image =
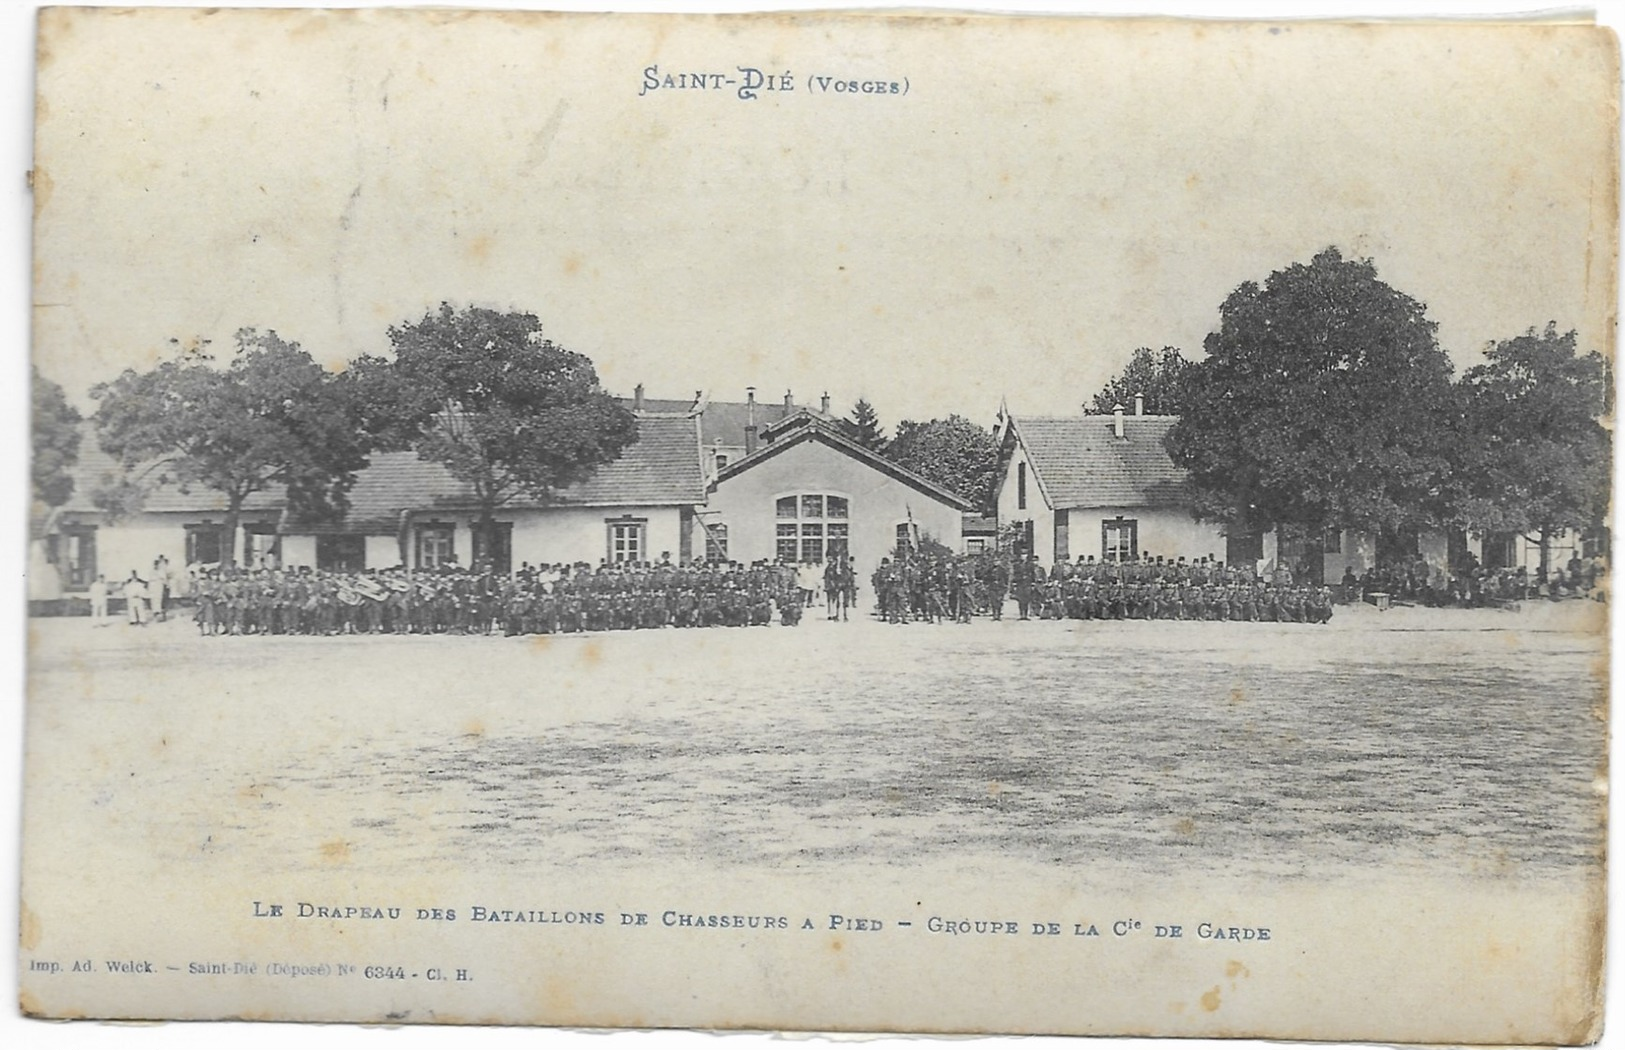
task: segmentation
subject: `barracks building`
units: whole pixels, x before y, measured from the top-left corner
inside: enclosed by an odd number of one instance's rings
[[[979,518],[961,497],[847,439],[823,396],[819,408],[798,405],[788,391],[781,401],[758,402],[751,387],[744,401],[645,399],[641,385],[624,402],[639,420],[639,438],[620,458],[544,503],[519,500],[497,509],[493,550],[479,549],[473,494],[443,467],[409,452],[376,454],[358,476],[342,520],[318,523],[295,520],[276,489],[250,496],[235,535],[225,536],[223,497],[207,489],[157,485],[137,512],[113,522],[96,506],[91,495],[120,477],[120,467],[86,434],[70,501],[33,521],[29,596],[40,601],[83,593],[99,573],[114,581],[148,569],[160,555],[173,567],[217,563],[230,551],[239,565],[309,566],[343,570],[476,564],[487,556],[500,572],[528,564],[717,560],[822,561],[851,555],[862,580],[903,540],[916,533],[971,553],[994,545],[1001,534],[1046,564],[1092,556],[1101,561],[1210,558],[1261,566],[1318,564],[1326,581],[1416,555],[1445,566],[1469,550],[1488,568],[1538,565],[1538,547],[1524,537],[1426,533],[1386,537],[1334,530],[1317,538],[1278,532],[1235,536],[1194,516],[1186,473],[1169,458],[1162,441],[1178,417],[1119,411],[1109,415],[1027,416],[1001,409],[995,434],[1000,454],[996,517]],[[1570,532],[1551,546],[1554,565],[1607,540]]]
[[[853,556],[864,579],[911,529],[958,549],[963,516],[972,508],[962,498],[848,440],[829,413],[827,395],[818,409],[797,405],[788,392],[780,402],[760,403],[751,388],[744,402],[645,399],[641,386],[624,402],[639,420],[639,440],[586,481],[558,492],[545,503],[517,500],[497,509],[493,550],[482,551],[476,531],[478,508],[469,488],[443,467],[409,452],[374,454],[349,494],[348,512],[336,522],[303,522],[291,516],[279,489],[250,496],[235,535],[225,535],[223,497],[209,489],[160,484],[148,491],[139,511],[114,521],[95,505],[92,493],[120,478],[120,468],[86,433],[70,500],[35,521],[29,596],[40,601],[83,593],[99,573],[112,581],[148,571],[160,555],[173,567],[217,563],[230,551],[239,565],[309,566],[342,570],[476,564],[488,555],[499,572],[530,564],[774,559],[822,561]]]
[[[1324,581],[1335,582],[1349,569],[1357,576],[1378,565],[1421,556],[1431,565],[1450,566],[1469,551],[1487,568],[1538,568],[1538,542],[1510,533],[1473,538],[1461,532],[1427,531],[1380,537],[1354,530],[1332,530],[1314,537],[1284,531],[1229,536],[1221,526],[1195,518],[1186,472],[1172,461],[1162,441],[1179,417],[1143,414],[1143,399],[1136,397],[1134,411],[1066,416],[1018,416],[1002,409],[996,435],[1000,451],[998,521],[1025,551],[1036,553],[1045,565],[1092,555],[1099,561],[1131,561],[1145,554],[1192,561],[1203,557],[1266,568],[1307,563],[1322,571]],[[1550,544],[1551,563],[1560,566],[1576,553],[1586,558],[1607,544],[1604,530],[1588,533],[1566,532]]]

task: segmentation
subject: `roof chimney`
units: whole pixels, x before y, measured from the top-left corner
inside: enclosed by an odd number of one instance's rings
[[[1135,406],[1134,416],[1144,416],[1144,398],[1143,394],[1137,393],[1134,398]]]
[[[745,448],[747,456],[756,450],[757,436],[755,387],[747,387],[747,424],[745,430]]]
[[[1113,426],[1114,434],[1117,439],[1123,439],[1125,436],[1124,421],[1124,407],[1120,403],[1113,406],[1113,413],[1114,419]]]
[[[793,399],[791,390],[787,389],[784,396],[784,407],[788,410],[793,408]]]
[[[826,390],[821,397],[821,413],[827,416],[830,411],[830,396]]]
[[[641,411],[643,407],[644,392],[644,388],[643,384],[639,383],[634,387],[634,402],[633,407],[634,411]]]

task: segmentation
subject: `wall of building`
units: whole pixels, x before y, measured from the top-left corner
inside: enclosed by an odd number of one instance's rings
[[[369,535],[364,538],[364,548],[365,566],[372,569],[393,567],[401,563],[400,550],[397,535]]]
[[[315,536],[285,535],[281,541],[282,566],[287,567],[313,567],[317,566],[316,540]],[[368,561],[369,567],[374,563]]]
[[[1043,564],[1051,564],[1054,548],[1054,516],[1022,447],[1018,441],[1000,484],[996,508],[998,524],[1001,530],[1009,525],[1031,522],[1035,550]],[[1018,477],[1023,465],[1027,475],[1025,507],[1021,505]]]
[[[513,522],[513,558],[515,567],[528,560],[531,564],[584,562],[596,565],[608,556],[609,522],[623,518],[644,519],[646,547],[644,560],[657,561],[664,550],[674,563],[680,558],[680,507],[668,507],[560,508],[541,510],[516,510],[498,514],[496,518]],[[471,518],[465,524],[472,526],[475,520]]]
[[[1373,534],[1350,530],[1342,530],[1342,552],[1326,552],[1324,556],[1324,581],[1331,586],[1340,582],[1346,570],[1351,570],[1358,577],[1376,565],[1376,540]]]
[[[1183,557],[1189,561],[1210,555],[1219,560],[1225,558],[1226,538],[1217,524],[1196,521],[1185,508],[1117,507],[1069,508],[1068,515],[1069,553],[1074,561],[1078,555],[1102,557],[1102,524],[1119,517],[1137,522],[1138,549],[1141,554],[1173,560]],[[1040,542],[1040,560],[1046,563],[1050,560],[1045,544]]]
[[[804,441],[718,484],[704,512],[704,521],[728,525],[730,559],[747,563],[776,557],[777,527],[776,500],[785,495],[818,494],[842,496],[849,500],[849,551],[864,579],[896,545],[896,528],[912,516],[920,531],[958,550],[963,511],[896,479],[846,453],[817,441]]]

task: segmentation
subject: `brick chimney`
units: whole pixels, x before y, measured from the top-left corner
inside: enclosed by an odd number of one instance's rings
[[[1144,416],[1144,395],[1137,393],[1134,399],[1135,407],[1134,416]]]
[[[1123,439],[1125,436],[1124,407],[1120,404],[1114,405],[1113,414],[1114,419],[1113,426],[1114,434],[1117,439]]]
[[[643,384],[639,383],[634,388],[633,411],[641,411],[643,407],[644,393],[644,388]]]
[[[747,387],[747,424],[745,430],[745,447],[747,456],[756,450],[757,442],[757,433],[755,387]]]
[[[790,410],[794,408],[793,398],[791,390],[787,389],[784,395],[784,406],[786,410]]]
[[[821,411],[826,417],[830,412],[830,396],[826,390],[821,397]]]

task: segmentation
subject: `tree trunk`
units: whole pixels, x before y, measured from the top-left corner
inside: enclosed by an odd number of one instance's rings
[[[242,506],[247,495],[233,493],[228,495],[228,505],[225,516],[224,533],[221,561],[222,568],[231,568],[237,566],[237,533],[240,523]]]
[[[485,567],[494,568],[494,507],[490,500],[482,500],[476,528],[476,545],[479,550],[473,568],[478,571]]]
[[[1545,579],[1548,573],[1550,561],[1550,540],[1552,529],[1550,525],[1543,524],[1540,529],[1539,548],[1539,578]]]

